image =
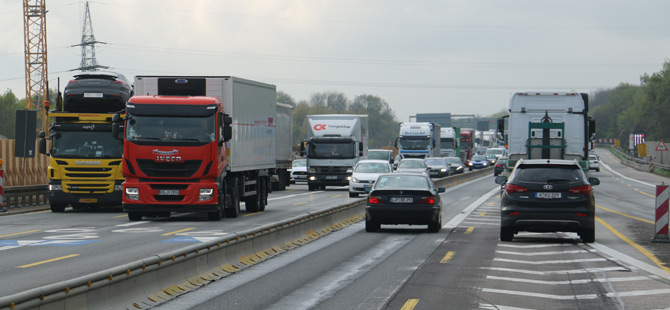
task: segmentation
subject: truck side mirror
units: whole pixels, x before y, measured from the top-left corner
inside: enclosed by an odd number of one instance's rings
[[[115,139],[119,139],[119,129],[120,115],[119,113],[115,113],[112,117],[112,135]]]
[[[359,142],[359,156],[363,156],[364,155],[363,148],[364,147],[363,142]]]
[[[305,156],[305,142],[301,142],[300,145],[300,156]]]
[[[596,129],[596,120],[594,119],[589,118],[588,122],[589,130],[589,137],[593,137],[595,135]]]
[[[38,135],[40,139],[38,143],[38,152],[40,153],[48,156],[46,149],[46,142],[45,133],[44,131],[40,131]]]
[[[504,135],[504,118],[498,118],[497,121],[497,131]]]
[[[223,123],[223,142],[225,142],[229,141],[232,137],[232,126],[231,128],[232,121],[232,117],[226,114],[223,114],[223,119],[222,117]]]

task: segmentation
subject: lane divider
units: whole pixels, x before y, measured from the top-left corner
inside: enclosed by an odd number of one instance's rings
[[[55,258],[42,261],[29,264],[20,266],[16,267],[18,268],[27,268],[36,266],[48,263],[65,259],[79,256],[81,254],[71,254],[64,256]]]

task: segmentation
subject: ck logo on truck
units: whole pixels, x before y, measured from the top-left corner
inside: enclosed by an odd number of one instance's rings
[[[181,162],[183,157],[179,156],[175,156],[180,152],[176,149],[174,149],[170,151],[161,151],[157,149],[155,149],[154,151],[153,149],[153,154],[157,155],[156,157],[156,161],[159,162]]]
[[[326,124],[315,124],[317,125],[313,125],[315,126],[313,127],[315,131],[324,130],[326,129]]]
[[[315,131],[325,130],[328,126],[329,127],[333,129],[350,129],[351,127],[352,126],[342,124],[338,124],[332,125],[334,124],[329,125],[325,124],[317,124],[313,127]]]

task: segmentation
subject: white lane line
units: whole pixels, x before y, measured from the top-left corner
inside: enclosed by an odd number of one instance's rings
[[[475,217],[470,217],[465,220],[472,222],[479,222],[494,223],[498,224],[500,223],[500,219],[490,219]]]
[[[629,265],[648,272],[657,276],[661,277],[665,279],[670,279],[670,275],[662,269],[644,262],[632,257],[617,251],[602,244],[596,242],[589,244],[589,246],[606,255],[616,260],[624,262]]]
[[[460,224],[462,225],[484,225],[495,226],[499,226],[499,223],[494,223],[476,222],[465,221]]]
[[[563,243],[559,244],[548,244],[530,245],[526,245],[504,244],[500,243],[502,244],[498,244],[499,247],[520,248],[540,248],[557,247],[561,247],[574,246],[574,244]]]
[[[622,178],[648,186],[653,187],[657,186],[656,185],[648,183],[641,181],[625,176],[618,172],[612,169],[612,168],[605,164],[601,162],[602,165],[611,172],[617,175]]]
[[[499,188],[497,187],[485,194],[467,207],[443,226],[443,228],[447,229],[452,230],[460,225],[464,220],[466,218],[480,205],[485,201],[495,194],[499,192]]]
[[[143,224],[149,223],[151,221],[138,221],[136,222],[132,222],[124,224],[120,224],[114,226],[116,227],[125,227],[138,225]]]
[[[568,260],[558,260],[540,261],[536,261],[516,260],[510,259],[494,258],[493,261],[502,262],[514,263],[521,264],[538,265],[551,264],[567,264],[585,262],[596,262],[607,261],[607,259],[603,258],[576,259]]]
[[[581,300],[596,299],[598,295],[594,294],[574,295],[562,295],[546,294],[530,292],[522,291],[515,291],[495,289],[483,288],[482,290],[483,292],[503,294],[520,296],[529,297],[535,297],[548,299],[561,300]]]
[[[575,274],[594,273],[599,272],[622,271],[629,271],[631,270],[623,267],[619,266],[615,267],[589,268],[581,269],[557,270],[551,271],[536,271],[524,269],[505,268],[499,267],[480,267],[483,269],[506,272],[526,274],[541,275],[571,274]]]
[[[635,291],[621,292],[617,292],[617,294],[611,293],[604,294],[608,297],[627,297],[646,296],[651,295],[666,294],[670,293],[670,289],[658,289],[654,290],[647,290]]]
[[[479,307],[479,309],[494,310],[535,310],[533,309],[526,308],[512,307],[500,305],[488,304],[481,304],[480,302]]]
[[[496,253],[512,255],[525,256],[540,256],[551,255],[572,254],[578,254],[591,253],[590,251],[584,250],[579,250],[561,251],[557,251],[535,252],[519,252],[507,251],[503,251],[495,250]]]
[[[650,277],[641,276],[631,277],[604,278],[588,279],[557,281],[536,280],[530,279],[526,279],[514,277],[509,277],[487,276],[486,278],[490,280],[499,280],[509,282],[529,283],[533,284],[552,285],[564,285],[581,284],[585,284],[594,282],[598,283],[615,282],[647,281],[652,280]]]

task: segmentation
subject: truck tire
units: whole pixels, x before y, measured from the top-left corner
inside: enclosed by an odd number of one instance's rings
[[[262,190],[261,189],[261,177],[257,177],[256,180],[255,188],[256,192],[253,196],[249,196],[245,198],[246,212],[251,213],[259,212]]]
[[[223,194],[219,189],[218,193],[217,210],[212,212],[208,212],[208,219],[212,221],[220,221],[223,217],[224,213],[223,215],[224,203],[223,205],[224,198]]]
[[[66,206],[67,205],[63,204],[52,203],[51,205],[50,203],[50,208],[53,213],[60,213],[64,212],[64,210]]]
[[[240,208],[240,204],[239,187],[237,179],[233,178],[232,181],[233,185],[228,187],[227,187],[230,194],[231,200],[231,205],[224,209],[226,218],[237,218],[239,214]]]
[[[262,177],[259,179],[261,183],[259,187],[260,191],[260,198],[258,211],[262,212],[264,211],[267,204],[267,202],[268,190],[267,192],[269,179],[270,178]]]
[[[142,220],[143,216],[143,214],[142,212],[134,211],[130,211],[132,212],[128,212],[128,217],[130,221],[138,221]]]

